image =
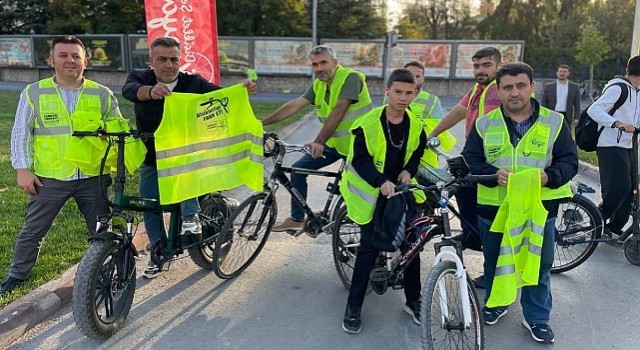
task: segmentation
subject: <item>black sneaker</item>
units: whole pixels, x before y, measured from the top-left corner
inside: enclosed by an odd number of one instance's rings
[[[546,324],[530,324],[525,320],[523,319],[522,325],[529,330],[533,339],[538,342],[550,344],[554,342],[554,334],[551,328]]]
[[[472,282],[475,288],[480,289],[486,289],[484,274],[476,278],[472,279]]]
[[[418,325],[422,324],[421,323],[420,316],[421,306],[420,301],[408,301],[404,306],[403,310],[407,313],[412,316],[413,322]]]
[[[0,289],[0,295],[10,293],[14,288],[25,281],[14,277],[10,276],[8,276],[6,280],[1,284]]]
[[[499,319],[503,316],[507,314],[507,308],[503,307],[491,308],[484,307],[483,310],[483,318],[485,323],[489,325],[491,325],[496,324]]]
[[[161,267],[156,264],[150,259],[149,260],[147,266],[143,273],[143,277],[144,277],[148,279],[153,279],[159,276],[162,272],[162,271]]]
[[[352,334],[356,334],[360,332],[361,328],[361,321],[360,317],[361,309],[357,307],[354,307],[347,305],[344,318],[342,323],[342,327],[345,332]]]

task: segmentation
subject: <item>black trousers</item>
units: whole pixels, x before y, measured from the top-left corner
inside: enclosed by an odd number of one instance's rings
[[[632,172],[637,170],[632,168],[632,161],[633,153],[632,149],[628,149],[617,147],[598,147],[596,151],[598,159],[602,198],[603,202],[601,210],[605,220],[609,219],[608,228],[615,233],[620,233],[623,228],[628,221],[631,212],[633,184],[632,181]]]
[[[351,307],[361,307],[364,300],[369,282],[369,276],[371,271],[374,267],[378,256],[380,252],[365,240],[361,239],[356,259],[352,281],[347,304]],[[407,302],[419,300],[421,291],[420,270],[420,257],[418,253],[413,260],[407,267],[404,272],[404,293]],[[373,230],[373,223],[371,222],[361,226],[361,235],[371,234]]]
[[[462,221],[461,224],[464,236],[472,236],[479,242],[481,242],[481,235],[479,234],[478,223],[477,198],[477,185],[467,186],[459,188],[454,195]]]

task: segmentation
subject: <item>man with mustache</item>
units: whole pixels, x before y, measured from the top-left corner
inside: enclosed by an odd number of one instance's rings
[[[179,43],[175,39],[168,37],[162,37],[154,40],[150,47],[150,69],[130,72],[122,91],[123,97],[133,102],[136,119],[136,126],[139,131],[152,133],[157,130],[162,120],[164,109],[164,98],[174,92],[204,94],[221,88],[209,82],[197,74],[190,74],[179,71],[181,55]],[[146,140],[147,153],[143,164],[140,169],[139,192],[140,196],[147,198],[159,198],[158,175],[156,164],[155,140]],[[200,209],[198,197],[181,202],[182,224],[182,234],[199,235],[203,231],[198,216]],[[158,213],[144,212],[143,216],[148,236],[151,246],[160,240],[163,224],[162,215]],[[162,271],[162,267],[157,265],[150,259],[143,276],[147,278],[156,278]],[[257,90],[257,85],[249,80],[243,81],[250,94],[255,94]]]
[[[9,269],[9,275],[0,288],[0,295],[10,292],[27,278],[36,261],[43,240],[63,206],[69,198],[73,197],[84,217],[90,233],[95,233],[97,214],[109,213],[109,207],[99,190],[99,159],[92,159],[92,164],[81,168],[66,160],[67,151],[91,154],[91,150],[70,148],[73,130],[82,122],[104,123],[109,118],[121,117],[117,100],[109,88],[83,77],[87,63],[85,47],[81,40],[72,36],[63,36],[54,39],[51,44],[49,64],[55,71],[55,76],[28,85],[21,93],[11,137],[11,162],[17,173],[17,184],[30,196],[24,225],[18,236],[14,250],[13,260]],[[109,178],[107,174],[102,178],[103,184],[109,182]]]
[[[461,121],[466,119],[466,135],[468,136],[475,120],[479,117],[499,107],[500,101],[495,80],[496,72],[502,60],[501,52],[493,47],[486,47],[476,52],[472,57],[474,78],[476,82],[471,90],[467,92],[457,105],[452,108],[430,134],[429,137],[435,137],[444,131],[449,129]],[[481,251],[481,238],[478,233],[477,214],[477,186],[461,187],[455,194],[457,203],[462,219],[463,234],[453,238],[460,241],[464,248],[468,248]],[[484,288],[484,277],[480,276],[474,280],[474,285],[479,288]]]
[[[293,164],[293,167],[316,170],[332,164],[341,159],[345,159],[349,151],[349,128],[358,118],[372,109],[371,99],[365,81],[365,77],[362,73],[340,66],[333,48],[325,45],[315,46],[310,52],[309,57],[314,74],[316,78],[304,95],[283,105],[271,115],[263,120],[263,125],[268,125],[288,118],[308,105],[313,104],[322,127],[313,141],[307,144],[311,151],[311,156],[305,155]],[[298,232],[303,228],[305,216],[304,210],[292,196],[291,201],[291,216],[272,229],[275,232]],[[291,174],[291,181],[294,187],[306,201],[307,195],[307,175]]]

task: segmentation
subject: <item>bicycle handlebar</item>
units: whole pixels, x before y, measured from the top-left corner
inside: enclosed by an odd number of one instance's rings
[[[291,144],[279,139],[276,133],[266,133],[263,138],[264,142],[264,153],[265,157],[283,155],[289,152],[301,152],[307,155],[311,156],[311,150],[308,145],[296,144]]]
[[[445,188],[453,184],[465,185],[480,184],[487,184],[485,185],[495,184],[498,178],[498,174],[492,174],[488,175],[468,175],[461,177],[454,178],[446,183],[438,185],[426,186],[418,184],[405,184],[399,185],[394,188],[394,193],[406,193],[412,191],[410,190],[419,189],[425,191],[430,191],[440,187]]]
[[[143,132],[136,130],[132,130],[129,132],[122,131],[114,132],[108,132],[102,129],[99,129],[95,131],[73,131],[72,136],[81,137],[122,137],[122,138],[130,136],[137,138],[146,139],[154,139],[154,133],[148,132]]]

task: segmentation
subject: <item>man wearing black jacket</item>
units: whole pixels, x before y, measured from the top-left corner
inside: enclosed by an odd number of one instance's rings
[[[193,75],[179,71],[180,63],[180,45],[174,38],[164,37],[153,40],[150,49],[150,61],[151,69],[140,71],[134,71],[130,73],[122,90],[123,97],[133,102],[137,129],[142,132],[155,132],[161,123],[164,109],[164,98],[174,92],[204,94],[221,88],[209,82],[197,74]],[[145,144],[147,148],[146,158],[140,169],[140,176],[139,189],[140,196],[147,198],[159,198],[158,181],[154,140],[146,140]],[[194,198],[181,203],[181,209],[183,217],[182,234],[201,234],[201,225],[197,215],[200,210],[198,199]],[[149,240],[152,246],[160,239],[163,223],[161,214],[156,213],[144,212],[143,216]],[[147,278],[156,278],[162,269],[150,260],[146,270],[143,275]],[[247,80],[243,82],[251,94],[257,93],[257,85]]]
[[[360,314],[369,281],[369,275],[374,266],[380,250],[375,247],[374,232],[375,215],[382,215],[383,211],[374,209],[384,205],[388,197],[393,194],[396,184],[407,184],[416,173],[426,146],[426,137],[420,121],[407,109],[415,96],[415,78],[408,69],[397,69],[390,74],[385,90],[389,103],[369,112],[360,118],[352,128],[352,148],[348,156],[341,186],[341,191],[346,203],[349,217],[361,226],[361,240],[357,255],[346,309],[342,325],[344,332],[355,334],[361,330]],[[420,324],[420,261],[417,255],[404,272],[405,311],[411,315],[414,322]],[[367,202],[366,198],[377,198],[376,203]]]

